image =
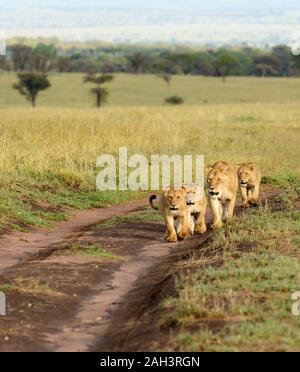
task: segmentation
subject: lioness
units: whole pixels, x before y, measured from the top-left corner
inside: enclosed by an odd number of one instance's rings
[[[187,207],[185,197],[185,193],[183,189],[176,189],[173,187],[166,187],[163,191],[159,201],[158,207],[154,206],[153,202],[156,198],[156,195],[152,195],[150,198],[150,206],[154,209],[160,211],[164,218],[166,224],[166,228],[165,239],[169,242],[175,242],[179,239],[180,240],[184,239],[185,237],[189,235],[189,220]],[[174,224],[176,220],[177,224]]]
[[[220,228],[223,224],[223,219],[227,223],[231,222],[233,217],[237,194],[238,186],[238,179],[236,171],[228,163],[220,161],[209,167],[209,171],[208,173],[207,180],[209,191],[209,199],[214,221],[212,227],[215,228]]]
[[[200,185],[194,184],[190,186],[188,185],[183,185],[183,189],[186,195],[186,200],[189,217],[190,231],[192,235],[196,233],[204,234],[207,230],[205,219],[207,203],[205,195],[203,188]]]
[[[251,205],[256,206],[258,203],[260,187],[261,179],[261,171],[259,167],[252,163],[245,163],[247,164],[242,164],[238,170],[239,186],[242,197],[243,203],[243,208],[247,208]]]

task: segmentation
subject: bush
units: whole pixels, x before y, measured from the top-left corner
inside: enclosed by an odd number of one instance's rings
[[[167,103],[173,105],[180,105],[184,103],[184,99],[182,97],[178,96],[172,96],[165,99],[166,104]]]

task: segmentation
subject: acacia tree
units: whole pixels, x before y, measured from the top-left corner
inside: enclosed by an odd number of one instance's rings
[[[114,76],[109,74],[97,74],[91,73],[86,76],[85,75],[84,82],[87,83],[92,83],[97,85],[91,89],[91,93],[96,96],[96,104],[97,108],[100,108],[102,104],[106,102],[109,94],[108,88],[104,87],[103,88],[103,84],[110,82],[114,79]]]
[[[229,54],[224,53],[224,54],[219,55],[216,61],[216,68],[220,76],[222,76],[223,82],[225,82],[227,77],[237,66],[239,62],[238,61],[235,57]]]
[[[151,64],[150,57],[145,54],[141,52],[136,52],[127,56],[127,60],[128,60],[131,72],[135,74],[138,74],[146,72],[150,65]]]
[[[14,89],[18,90],[20,94],[26,97],[28,101],[32,103],[32,107],[36,107],[36,102],[39,92],[48,89],[51,85],[47,77],[48,76],[44,74],[34,73],[19,73],[18,76],[19,82],[13,85]]]
[[[172,75],[170,74],[164,73],[160,73],[156,76],[161,79],[169,86],[170,86],[172,78]]]

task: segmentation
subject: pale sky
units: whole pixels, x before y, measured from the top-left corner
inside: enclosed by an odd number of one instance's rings
[[[253,1],[245,0],[216,0],[208,2],[207,0],[37,0],[10,0],[8,3],[7,0],[0,0],[0,6],[7,7],[22,7],[20,6],[41,7],[45,6],[48,7],[73,7],[71,8],[80,7],[115,7],[162,8],[187,8],[210,9],[246,8],[296,8],[300,8],[300,0],[251,0]]]

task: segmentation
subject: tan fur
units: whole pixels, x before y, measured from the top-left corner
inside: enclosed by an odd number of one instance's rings
[[[186,194],[186,199],[189,218],[190,232],[192,235],[196,233],[204,234],[207,230],[205,218],[206,213],[207,203],[204,191],[202,187],[196,184],[190,185],[184,185],[183,188]]]
[[[224,219],[226,223],[230,223],[232,221],[233,217],[237,194],[238,188],[238,179],[236,171],[227,162],[220,161],[209,167],[209,171],[208,173],[207,180],[209,191],[209,199],[214,221],[212,228],[218,228],[222,227]]]
[[[185,194],[184,190],[180,189],[176,189],[173,187],[168,187],[163,191],[161,196],[157,208],[153,204],[153,200],[155,196],[150,197],[150,203],[151,207],[155,209],[160,211],[164,218],[166,225],[166,230],[165,239],[169,242],[175,242],[179,239],[180,240],[184,239],[185,237],[189,235],[189,220],[187,207],[185,199]]]
[[[238,172],[239,186],[242,197],[243,203],[243,208],[247,208],[251,205],[256,205],[258,204],[260,188],[261,180],[261,172],[260,168],[256,165],[252,163],[246,163],[248,164],[243,164],[239,167]]]

